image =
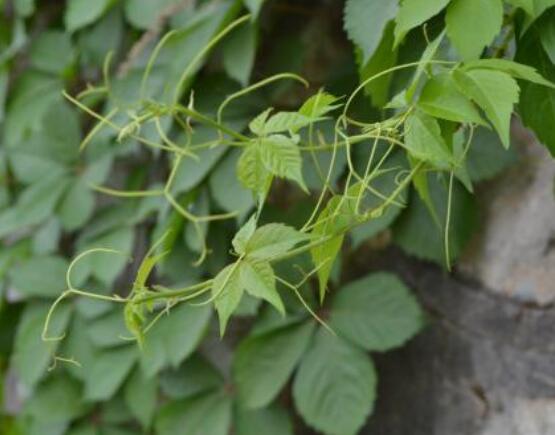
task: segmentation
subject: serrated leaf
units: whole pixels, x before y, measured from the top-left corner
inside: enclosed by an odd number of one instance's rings
[[[258,408],[266,406],[273,400],[286,383],[309,343],[314,330],[314,325],[311,321],[288,326],[262,334],[250,337],[241,342],[235,353],[233,361],[233,377],[237,387],[240,401],[245,406],[251,408]]]
[[[410,30],[422,24],[443,10],[451,0],[404,0],[401,4],[399,11],[396,18],[395,39],[395,45],[399,44]]]
[[[534,67],[505,59],[481,59],[465,63],[462,69],[464,70],[481,69],[488,69],[501,71],[506,73],[515,78],[546,86],[551,88],[555,88],[555,84],[545,79]]]
[[[447,33],[452,43],[460,55],[464,60],[471,60],[479,57],[486,46],[489,45],[500,31],[503,23],[503,4],[501,0],[489,0],[485,2],[481,0],[452,0],[447,10],[446,17],[446,23]],[[471,27],[472,31],[468,32]]]
[[[263,162],[259,147],[252,144],[245,148],[237,163],[237,176],[242,185],[246,188],[251,190],[256,193],[259,199],[263,200],[265,197],[270,187],[272,179],[271,173],[266,167]]]
[[[418,107],[431,116],[461,123],[473,123],[481,125],[487,125],[472,102],[461,93],[458,90],[450,75],[446,73],[432,77],[426,84],[422,90],[418,102]]]
[[[251,23],[246,23],[227,37],[222,47],[223,53],[223,65],[228,75],[239,82],[243,87],[248,85],[255,58],[257,42],[257,27]]]
[[[289,137],[282,135],[271,135],[259,139],[258,147],[260,148],[260,158],[267,170],[276,176],[289,179],[298,183],[303,190],[307,190],[302,177],[302,160],[299,148],[295,142]]]
[[[245,250],[248,258],[259,260],[271,259],[286,253],[298,244],[309,239],[308,235],[300,232],[294,228],[280,223],[270,223],[262,226],[256,230],[247,242]]]
[[[228,435],[231,422],[231,398],[221,392],[218,391],[213,393],[199,395],[192,398],[183,400],[170,402],[164,405],[160,410],[156,418],[155,426],[157,435]]]
[[[265,123],[262,130],[263,134],[266,135],[277,133],[290,131],[295,132],[301,128],[307,126],[316,120],[315,119],[304,115],[298,112],[289,112],[281,111],[283,112],[278,112],[271,116]]]
[[[313,95],[306,100],[297,112],[309,118],[319,118],[327,114],[331,111],[339,107],[339,104],[334,104],[339,98],[333,95],[323,91],[319,91],[318,93]]]
[[[453,76],[457,85],[462,93],[476,102],[482,108],[500,136],[503,144],[507,149],[510,143],[510,121],[514,104],[518,102],[519,92],[519,88],[515,80],[509,75],[503,72],[483,69],[478,69],[465,72],[455,70]]]
[[[220,335],[223,336],[229,319],[239,304],[244,290],[239,277],[238,268],[234,262],[222,269],[214,279],[212,287],[212,296],[215,297],[214,304],[219,317],[220,325]]]
[[[318,334],[314,344],[304,357],[296,374],[293,386],[293,396],[296,408],[306,423],[327,435],[354,435],[359,431],[372,411],[376,395],[377,376],[373,365],[369,357],[361,350],[340,338],[334,336],[325,330],[321,329]]]
[[[380,2],[361,0],[348,0],[345,5],[344,18],[344,27],[350,40],[361,49],[362,55],[362,63],[365,64],[372,56],[376,50],[379,44],[387,24],[396,16],[398,10],[397,1]]]
[[[254,297],[265,300],[275,307],[283,316],[285,313],[285,308],[278,292],[277,292],[274,272],[271,266],[268,262],[251,262],[247,261],[242,261],[239,267],[240,282],[245,291]]]
[[[232,241],[232,245],[234,249],[237,254],[244,254],[246,251],[248,242],[254,233],[256,229],[256,215],[253,214],[235,235]]]
[[[264,136],[264,127],[267,120],[269,116],[273,109],[271,108],[267,108],[253,119],[249,124],[249,130],[253,133],[259,136]]]
[[[423,314],[415,298],[408,289],[396,276],[386,273],[375,273],[348,284],[336,295],[331,306],[330,325],[338,334],[368,351],[386,351],[400,346],[415,335],[423,326]]]
[[[430,163],[437,167],[444,168],[450,164],[453,160],[452,156],[442,137],[440,128],[438,122],[432,117],[420,111],[414,111],[407,119],[405,123],[405,146],[410,155],[417,159],[425,161]]]

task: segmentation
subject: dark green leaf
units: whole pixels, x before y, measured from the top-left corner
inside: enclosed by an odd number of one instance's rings
[[[396,18],[395,39],[395,45],[399,44],[410,30],[422,24],[426,21],[439,13],[448,4],[450,0],[403,0],[401,4],[399,12]]]
[[[16,289],[23,294],[28,296],[55,297],[59,296],[66,288],[65,275],[69,264],[64,258],[52,255],[53,256],[39,256],[33,257],[13,268],[10,273],[10,277]]]
[[[247,23],[232,33],[226,40],[223,46],[223,65],[228,75],[239,82],[243,87],[248,85],[256,53],[257,37],[257,27],[253,24]]]

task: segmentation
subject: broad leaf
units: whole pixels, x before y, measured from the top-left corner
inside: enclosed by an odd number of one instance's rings
[[[253,214],[235,235],[232,241],[232,245],[236,253],[240,254],[244,254],[246,251],[248,242],[254,233],[256,229],[256,215]]]
[[[410,30],[422,24],[429,19],[436,15],[447,6],[450,0],[402,0],[399,12],[396,18],[395,39],[396,46],[405,36]]]
[[[245,247],[245,251],[249,259],[264,260],[272,259],[288,252],[298,244],[309,239],[308,235],[300,232],[294,228],[280,223],[271,223],[258,228],[249,239]]]
[[[477,69],[464,72],[456,70],[453,74],[456,83],[462,93],[473,100],[482,108],[500,136],[503,144],[507,149],[510,143],[510,121],[514,104],[518,101],[519,93],[519,87],[513,78],[509,75],[503,72],[484,69]]]
[[[344,20],[344,27],[350,40],[362,51],[362,63],[365,64],[372,56],[378,47],[386,26],[397,14],[398,8],[396,1],[381,2],[377,1],[355,0],[347,0],[345,5]]]
[[[256,193],[257,197],[263,200],[269,190],[272,179],[271,173],[264,164],[259,147],[255,144],[251,144],[245,148],[237,163],[237,176],[242,185],[246,188],[251,190]]]
[[[299,148],[295,142],[289,137],[282,135],[271,135],[260,139],[257,145],[260,149],[260,158],[266,169],[276,176],[289,179],[297,182],[302,189],[307,191],[302,176],[302,160]]]
[[[552,82],[545,79],[534,67],[505,59],[481,59],[465,63],[462,69],[464,70],[479,69],[490,69],[504,72],[515,78],[546,86],[553,88],[555,88],[555,84]]]
[[[103,15],[103,14],[111,4],[111,0],[97,0],[91,3],[89,0],[69,0],[65,12],[64,20],[66,28],[71,32],[90,24]]]
[[[296,324],[245,339],[236,350],[233,362],[233,375],[241,403],[250,408],[259,408],[268,405],[276,396],[286,383],[308,345],[314,330],[313,322]]]
[[[490,0],[486,1],[478,0],[452,0],[447,10],[446,18],[447,34],[460,55],[465,60],[471,60],[479,57],[486,46],[490,44],[501,29],[503,21],[503,5],[502,0]]]
[[[276,287],[276,281],[273,269],[268,262],[250,262],[249,260],[241,262],[239,269],[240,282],[245,291],[254,297],[265,300],[275,307],[283,316],[286,313],[282,301]]]
[[[444,73],[433,77],[426,84],[422,90],[418,103],[418,107],[431,116],[461,123],[472,123],[486,125],[474,104],[459,91],[449,74]]]
[[[248,23],[233,32],[226,40],[223,46],[223,65],[228,75],[239,82],[243,87],[248,85],[256,53],[257,37],[257,28],[254,24]]]
[[[11,269],[10,273],[10,277],[16,290],[27,296],[52,297],[57,297],[66,289],[65,276],[69,264],[64,258],[52,255],[53,256],[39,256],[33,257]]]
[[[423,325],[423,314],[415,298],[401,281],[393,275],[385,273],[375,273],[346,285],[334,298],[331,309],[330,325],[338,334],[369,351],[386,351],[400,346],[417,333]]]
[[[48,73],[61,74],[70,66],[74,58],[74,52],[69,35],[63,32],[57,31],[49,31],[43,32],[30,48],[30,60],[32,65],[37,69]]]
[[[229,318],[235,310],[239,304],[244,291],[244,289],[241,283],[236,262],[223,268],[214,279],[212,286],[212,297],[214,297],[214,304],[219,317],[220,327],[220,336],[224,334]]]
[[[416,158],[430,163],[437,167],[444,168],[452,163],[453,159],[448,148],[443,139],[438,122],[432,117],[420,111],[414,111],[407,119],[405,123],[405,146],[410,155]]]
[[[314,345],[304,357],[296,374],[293,386],[293,396],[296,408],[305,421],[312,427],[328,435],[356,435],[372,411],[376,395],[377,376],[373,365],[370,359],[363,351],[339,338],[332,335],[326,330],[321,329],[316,338]]]

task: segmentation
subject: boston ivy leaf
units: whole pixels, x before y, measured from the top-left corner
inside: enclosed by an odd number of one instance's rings
[[[265,435],[293,435],[293,426],[288,412],[284,408],[274,405],[266,408],[258,409],[248,409],[238,406],[235,415],[236,435],[259,435],[263,433]]]
[[[18,291],[27,296],[57,297],[66,289],[65,276],[69,264],[64,258],[53,255],[47,255],[32,257],[11,269],[10,276],[13,284]]]
[[[438,167],[445,167],[454,160],[442,136],[438,122],[432,117],[421,111],[417,110],[408,117],[405,123],[405,145],[410,155],[416,158],[430,163]]]
[[[346,285],[335,297],[332,304],[330,324],[332,328],[345,338],[369,351],[386,351],[401,346],[421,329],[423,325],[423,314],[416,300],[407,287],[394,275],[386,273],[375,273]]]
[[[503,72],[484,69],[474,69],[466,72],[455,70],[453,74],[456,83],[462,93],[473,100],[482,108],[500,136],[503,144],[507,149],[510,143],[510,121],[514,104],[518,101],[519,93],[519,88],[515,80],[509,75]]]
[[[372,56],[378,47],[386,26],[397,14],[398,8],[396,1],[386,2],[385,3],[373,1],[359,0],[347,0],[344,13],[344,27],[350,40],[362,51],[362,63],[365,64]]]
[[[141,368],[147,377],[152,377],[162,369],[169,367],[178,367],[181,362],[191,355],[205,334],[211,317],[211,309],[207,307],[197,307],[185,304],[180,304],[172,309],[169,315],[162,317],[145,337],[145,348],[141,355]]]
[[[155,422],[156,432],[157,435],[173,435],[177,434],[186,435],[228,435],[231,423],[231,398],[219,391],[212,393],[204,394],[188,399],[170,402],[163,406],[160,410]]]
[[[547,80],[532,66],[522,64],[506,59],[481,59],[465,63],[462,69],[464,70],[479,69],[490,69],[504,72],[515,78],[546,86],[553,88],[555,88],[555,84]]]
[[[241,262],[239,269],[240,282],[245,291],[254,297],[265,300],[275,307],[283,316],[285,313],[283,303],[276,288],[275,277],[274,272],[269,262],[250,262],[249,260]]]
[[[300,151],[295,141],[288,137],[283,135],[271,135],[259,139],[258,147],[260,148],[260,158],[266,169],[276,176],[289,179],[297,182],[302,189],[306,191],[306,187],[302,177],[302,160]]]
[[[220,325],[220,333],[223,337],[227,324],[228,320],[239,304],[244,291],[239,275],[237,267],[235,263],[229,265],[222,269],[214,279],[212,287],[212,296],[215,297],[214,304],[219,317]]]
[[[72,32],[93,22],[103,15],[112,2],[109,0],[100,0],[92,2],[92,3],[87,0],[69,0],[65,12],[64,19],[65,25],[68,31]]]
[[[262,226],[255,231],[249,239],[246,245],[245,250],[248,258],[259,260],[271,259],[286,253],[298,244],[309,239],[308,235],[300,232],[294,228],[280,223],[271,223]]]
[[[134,416],[141,424],[143,428],[148,429],[151,423],[157,403],[158,380],[156,377],[146,378],[140,369],[136,368],[133,373],[129,378],[124,389],[124,395],[125,401],[129,409]]]
[[[422,91],[418,103],[418,107],[431,116],[461,123],[473,123],[481,125],[486,125],[474,104],[461,93],[458,90],[450,75],[446,73],[435,76],[427,81]]]
[[[257,37],[257,26],[251,23],[247,23],[237,29],[230,35],[225,40],[222,48],[223,52],[223,63],[225,70],[230,77],[236,80],[243,86],[248,85],[256,53]]]
[[[35,303],[30,303],[25,308],[21,319],[17,327],[14,350],[12,357],[11,365],[24,385],[31,388],[39,381],[46,371],[51,361],[52,356],[59,344],[59,341],[54,341],[46,342],[42,340],[41,336],[48,311],[50,307],[49,304]],[[70,320],[71,312],[71,306],[67,304],[61,304],[57,309],[52,318],[49,332],[49,336],[59,336],[65,332]]]
[[[373,365],[370,359],[363,351],[326,331],[321,329],[316,338],[314,345],[303,358],[296,374],[293,386],[293,396],[296,408],[305,421],[311,426],[327,435],[355,435],[363,425],[367,417],[372,411],[376,393],[377,376]]]
[[[525,125],[533,130],[538,138],[549,150],[552,155],[555,156],[555,131],[552,124],[555,117],[555,90],[551,89],[532,83],[522,82],[522,93],[519,107],[519,111]],[[536,67],[543,76],[552,81],[555,81],[555,68],[546,54],[531,28],[526,37],[519,46],[517,53],[517,60]]]
[[[268,405],[276,396],[287,381],[308,345],[313,333],[314,327],[313,322],[306,322],[292,325],[265,333],[249,337],[240,344],[235,353],[233,363],[233,376],[238,390],[239,398],[242,404],[250,408],[259,408]]]
[[[80,383],[68,376],[62,375],[58,375],[47,380],[39,385],[34,392],[30,400],[26,405],[26,412],[30,415],[43,423],[50,422],[69,422],[83,414],[86,408],[82,400],[82,389]]]
[[[503,21],[503,4],[501,0],[489,0],[486,2],[479,0],[453,0],[447,9],[446,20],[447,34],[460,55],[465,60],[469,60],[479,58],[484,48],[492,42],[501,29]],[[468,32],[471,27],[473,32]]]
[[[102,401],[109,399],[119,388],[131,370],[138,357],[138,349],[134,346],[127,346],[119,348],[106,350],[99,353],[96,357],[85,379],[85,398],[89,400]]]
[[[403,0],[401,4],[399,12],[396,18],[395,39],[395,45],[399,44],[401,41],[410,30],[422,24],[429,19],[436,15],[447,6],[450,0]]]

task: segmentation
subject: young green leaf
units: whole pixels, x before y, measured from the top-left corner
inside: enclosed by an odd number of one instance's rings
[[[308,117],[298,112],[289,112],[281,111],[283,112],[278,112],[271,116],[266,122],[263,128],[263,131],[265,135],[282,132],[286,132],[290,131],[294,133],[298,131],[299,129],[308,125],[318,120],[313,117]]]
[[[340,106],[339,104],[335,104],[339,98],[333,95],[323,91],[319,91],[319,92],[313,95],[306,100],[297,112],[309,118],[320,118],[332,111]]]
[[[372,411],[376,395],[377,376],[373,365],[370,359],[363,351],[340,338],[332,335],[327,330],[319,329],[315,342],[303,359],[294,379],[293,390],[293,396],[296,408],[305,421],[312,427],[328,435],[354,435],[359,431]]]
[[[270,172],[264,164],[261,154],[260,147],[253,143],[245,148],[237,163],[237,175],[239,180],[244,187],[253,191],[260,199],[264,199],[270,187],[272,179],[272,176]]]
[[[386,26],[396,15],[398,10],[398,6],[396,1],[381,2],[360,0],[347,0],[344,13],[344,27],[350,40],[362,51],[362,63],[365,64],[372,56],[378,47]]]
[[[293,139],[283,135],[271,135],[259,139],[260,157],[266,169],[276,176],[289,179],[298,183],[303,190],[307,190],[302,177],[302,160],[301,155],[296,143]]]
[[[276,288],[276,281],[273,269],[268,262],[251,262],[247,260],[241,263],[238,270],[241,285],[247,293],[257,298],[265,300],[271,304],[283,315],[285,314],[285,309],[282,301]]]
[[[487,125],[480,115],[474,104],[459,91],[449,74],[445,73],[433,77],[428,81],[422,90],[418,102],[418,107],[431,116],[461,123],[473,123],[481,125]]]
[[[245,250],[247,254],[247,258],[259,260],[268,260],[286,253],[298,244],[309,239],[308,235],[298,231],[293,227],[278,223],[272,223],[264,225],[256,230],[247,242]]]
[[[399,44],[410,30],[422,24],[429,19],[441,12],[450,1],[451,0],[402,0],[399,12],[396,18],[395,39],[395,45]]]
[[[314,325],[311,321],[288,326],[262,334],[250,337],[241,342],[235,353],[233,363],[233,377],[238,390],[239,400],[245,406],[251,408],[258,408],[266,406],[274,399],[286,383],[308,345],[313,334]]]
[[[505,59],[481,59],[465,63],[461,70],[468,71],[474,69],[490,69],[504,72],[515,78],[552,88],[555,88],[555,84],[552,82],[544,78],[534,67]]]
[[[463,60],[471,60],[479,57],[486,46],[490,44],[501,29],[503,21],[503,4],[501,0],[489,0],[485,2],[481,0],[453,0],[447,9],[446,21],[447,34]]]
[[[232,245],[234,249],[237,254],[244,254],[247,248],[247,244],[254,233],[256,229],[256,216],[257,215],[253,214],[235,235],[232,241]]]
[[[263,136],[265,134],[264,130],[265,124],[270,114],[273,110],[273,108],[268,108],[262,112],[253,119],[249,124],[249,130],[253,133],[259,136]]]
[[[519,92],[519,88],[515,80],[509,75],[504,72],[484,69],[475,69],[466,72],[455,70],[453,76],[457,85],[462,93],[473,100],[482,108],[500,136],[503,144],[507,149],[510,143],[510,121],[514,104],[518,102]]]
[[[212,287],[212,296],[215,297],[214,304],[219,317],[220,325],[220,333],[223,337],[229,318],[232,314],[239,304],[244,291],[244,288],[240,280],[237,265],[234,263],[223,268],[214,279]]]
[[[396,276],[386,273],[375,273],[346,285],[334,298],[331,309],[330,325],[339,334],[353,343],[370,351],[386,351],[401,346],[421,329],[423,325],[423,314],[415,298],[404,284]]]
[[[407,119],[405,123],[405,145],[410,155],[416,158],[430,163],[435,166],[444,168],[453,162],[453,158],[448,148],[443,139],[438,122],[432,117],[420,111],[414,111]]]

